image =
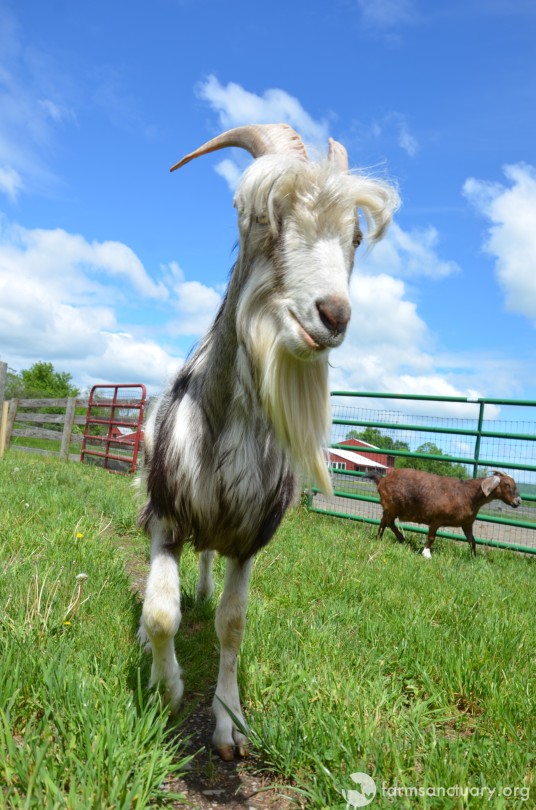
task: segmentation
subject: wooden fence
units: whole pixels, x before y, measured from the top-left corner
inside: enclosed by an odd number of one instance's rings
[[[79,460],[79,453],[70,453],[71,444],[81,444],[83,431],[76,432],[75,426],[85,426],[88,400],[72,397],[57,399],[12,399],[9,403],[5,425],[5,444],[8,448],[13,438],[48,439],[60,444],[57,450],[29,446],[16,442],[17,450],[46,455],[58,455],[62,459]],[[37,410],[44,408],[64,411],[57,413],[48,413]],[[83,413],[76,413],[77,409],[83,409]]]

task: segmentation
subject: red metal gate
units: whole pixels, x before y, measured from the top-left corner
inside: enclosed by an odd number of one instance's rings
[[[118,384],[116,385],[95,385],[91,390],[89,399],[80,458],[81,462],[86,461],[103,467],[117,473],[133,473],[136,469],[140,443],[143,439],[143,416],[146,399],[146,387],[142,384]]]

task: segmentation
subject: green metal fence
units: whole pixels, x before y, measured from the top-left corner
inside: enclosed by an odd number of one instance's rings
[[[445,474],[477,477],[495,469],[506,471],[516,479],[523,503],[515,512],[498,500],[487,505],[478,515],[474,528],[476,543],[536,554],[536,401],[497,399],[334,391],[331,395],[333,411],[331,449],[343,449],[366,454],[361,471],[343,469],[341,464],[334,472],[334,496],[328,499],[315,486],[309,490],[308,501],[310,510],[378,525],[380,521],[381,509],[375,486],[365,478],[367,459],[390,457],[386,466],[414,466],[420,462],[422,468]],[[351,447],[346,443],[349,437],[364,441],[364,437],[377,439],[365,447]],[[461,530],[438,531],[438,537],[465,540]],[[403,524],[404,529],[425,534],[428,528],[412,524]],[[513,417],[506,420],[505,412]]]

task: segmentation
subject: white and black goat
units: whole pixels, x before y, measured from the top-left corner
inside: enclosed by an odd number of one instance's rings
[[[355,251],[362,237],[356,209],[366,216],[369,240],[377,240],[383,233],[399,200],[391,186],[349,172],[345,147],[330,138],[328,159],[311,163],[300,137],[286,124],[238,127],[217,137],[182,159],[174,169],[201,155],[229,146],[245,148],[256,159],[244,174],[235,197],[239,226],[239,252],[223,303],[210,330],[151,415],[145,433],[148,499],[139,519],[152,538],[151,563],[142,614],[141,639],[150,641],[153,659],[150,685],[162,681],[173,708],[184,690],[173,642],[181,620],[178,564],[183,544],[189,540],[201,554],[198,594],[203,598],[212,594],[211,564],[215,550],[227,558],[224,589],[216,615],[216,629],[220,644],[220,667],[213,708],[217,723],[212,742],[223,759],[245,753],[247,740],[232,719],[244,728],[237,683],[237,658],[244,630],[248,580],[254,554],[271,539],[294,496],[297,476],[303,474],[329,492],[331,485],[323,450],[329,433],[328,354],[343,341],[350,317],[349,282]]]

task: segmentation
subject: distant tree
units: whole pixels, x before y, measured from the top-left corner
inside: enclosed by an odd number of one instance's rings
[[[389,436],[383,433],[378,428],[368,427],[361,431],[351,430],[346,434],[346,439],[350,439],[354,438],[363,441],[380,448],[388,450],[405,450],[409,451],[409,445],[405,442],[398,440],[394,440]]]
[[[434,459],[410,458],[400,458],[397,466],[401,468],[408,468],[420,470],[432,473],[465,479],[468,475],[466,467],[462,464]],[[441,449],[431,442],[427,442],[417,447],[416,452],[429,455],[440,456],[444,455]]]
[[[24,369],[19,372],[9,371],[7,384],[6,399],[62,399],[79,396],[79,390],[71,383],[72,377],[70,373],[56,371],[52,363],[40,361],[35,363],[28,369]],[[47,406],[36,409],[38,413],[53,414],[63,414],[64,408]],[[61,425],[48,424],[47,429],[61,431]],[[76,413],[86,413],[83,409]]]
[[[67,372],[60,372],[55,370],[53,364],[42,361],[33,364],[29,369],[25,369],[17,373],[12,371],[8,372],[7,394],[6,398],[65,398],[79,395],[79,390],[72,383],[72,375]]]
[[[7,400],[23,397],[23,384],[19,374],[12,369],[8,369],[7,375],[7,379],[5,396]]]

